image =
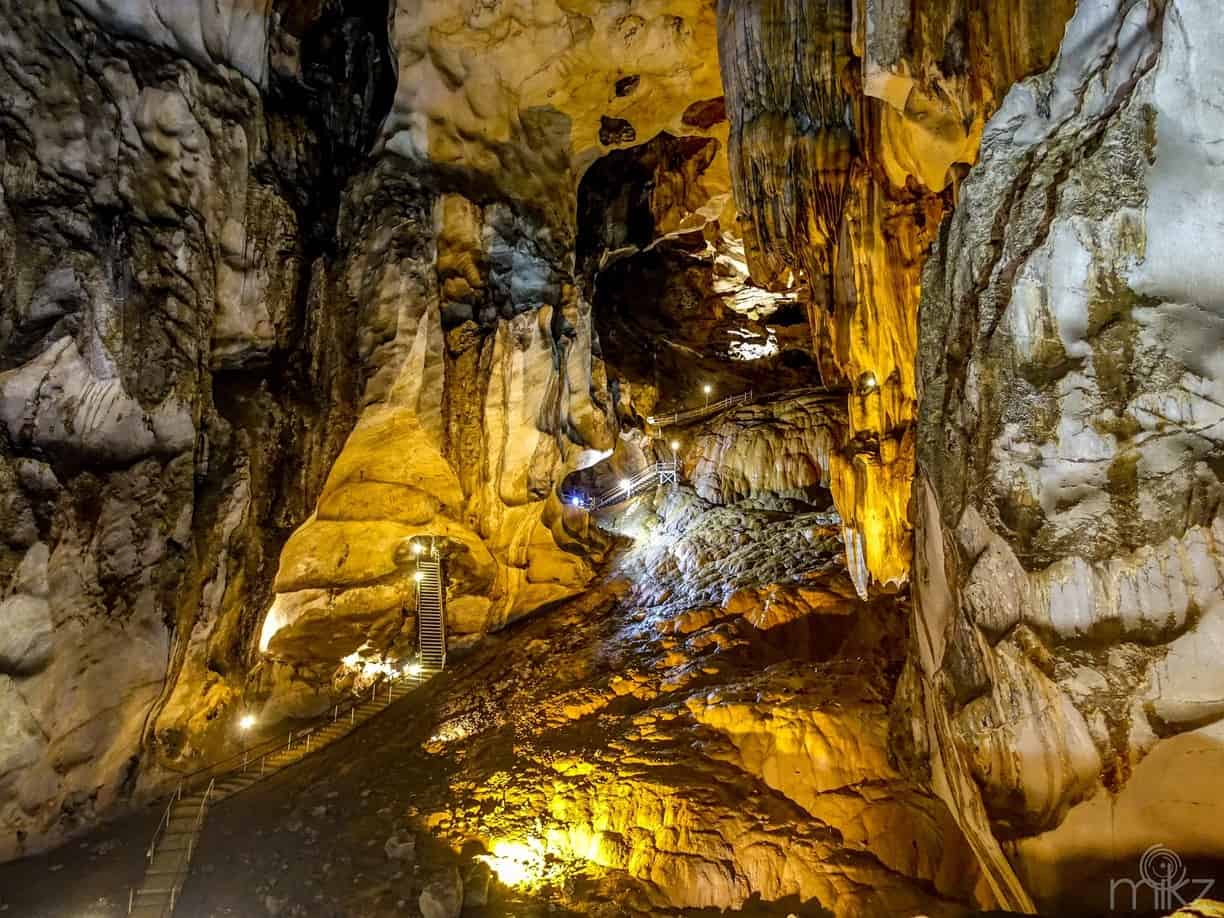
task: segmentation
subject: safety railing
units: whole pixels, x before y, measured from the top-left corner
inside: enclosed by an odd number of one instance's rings
[[[202,831],[207,807],[213,795],[216,783],[214,778],[208,784],[201,798],[194,821],[187,835],[187,845],[177,862],[168,886],[161,888],[142,888],[143,893],[167,897],[159,906],[155,906],[162,916],[172,916],[183,885],[188,875],[195,845]],[[176,790],[165,812],[147,852],[147,860],[152,864],[158,852],[158,843],[164,836],[170,825],[173,809],[183,798]],[[133,887],[129,891],[128,915],[132,914],[136,905],[137,888]]]
[[[290,754],[299,747],[304,755],[311,751],[315,733],[347,716],[351,724],[355,724],[357,710],[364,705],[377,702],[385,690],[388,706],[394,699],[395,686],[403,680],[419,684],[427,674],[414,665],[382,682],[376,682],[370,689],[334,706],[329,716],[320,719],[306,729],[299,729],[271,738],[181,777],[172,793],[146,853],[151,864],[157,853],[159,844],[169,829],[176,806],[197,787],[206,787],[182,864],[183,876],[178,883],[163,889],[140,889],[142,893],[169,895],[169,905],[160,907],[162,915],[172,915],[179,888],[189,866],[196,836],[202,826],[206,806],[216,790],[217,779],[245,775],[258,765],[260,775],[265,774],[270,759],[282,754]],[[129,915],[133,909],[138,890],[132,887],[129,894]]]
[[[647,423],[652,426],[661,428],[708,416],[722,411],[726,409],[751,402],[754,396],[751,389],[746,392],[726,397],[715,402],[708,403],[701,407],[659,416],[647,416]]]
[[[205,780],[231,773],[244,773],[258,764],[262,774],[269,758],[304,744],[308,752],[315,732],[347,715],[353,724],[357,708],[371,701],[377,701],[379,694],[386,690],[389,704],[395,686],[399,681],[421,682],[419,668],[411,666],[406,670],[384,681],[375,683],[370,689],[335,705],[329,714],[307,727],[288,731],[205,766],[198,770],[181,777],[174,794],[179,798],[204,784]]]
[[[586,499],[579,495],[574,495],[571,499],[571,503],[575,502],[589,510],[597,510],[627,500],[646,488],[656,484],[677,483],[679,475],[679,463],[674,459],[651,464],[617,486],[601,493],[593,499]]]
[[[155,831],[146,853],[147,859],[152,860],[159,840],[169,825],[174,807],[181,798],[182,788],[181,782],[173,793]]]
[[[417,599],[418,656],[422,667],[431,672],[439,672],[445,668],[446,656],[446,644],[445,597],[441,579],[441,562],[435,558],[428,560],[418,560],[415,576]]]

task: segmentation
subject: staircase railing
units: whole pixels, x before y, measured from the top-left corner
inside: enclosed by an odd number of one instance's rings
[[[188,843],[174,870],[168,888],[153,890],[169,897],[159,911],[164,916],[172,916],[183,885],[189,872],[194,848],[203,827],[205,814],[214,791],[216,779],[212,778],[206,788],[196,812],[196,817],[188,837]],[[181,793],[176,790],[166,810],[147,851],[147,860],[152,864],[158,852],[158,844],[169,825],[174,807],[182,800]],[[135,908],[136,888],[132,886],[129,890],[128,915],[132,914]]]
[[[146,853],[147,859],[151,860],[155,853],[158,842],[169,824],[174,806],[181,799],[182,789],[182,783],[173,792],[154,834]]]
[[[355,695],[333,707],[329,717],[321,718],[306,729],[293,730],[269,739],[183,776],[172,792],[146,853],[150,863],[155,856],[158,844],[169,827],[175,805],[196,787],[205,786],[205,791],[188,846],[183,878],[167,890],[170,897],[168,909],[163,909],[163,915],[172,915],[177,896],[189,865],[196,837],[203,824],[205,806],[213,795],[218,777],[241,774],[258,765],[260,774],[264,773],[269,758],[284,752],[290,752],[297,746],[305,746],[304,753],[310,752],[314,733],[324,726],[336,722],[346,714],[354,724],[357,709],[370,702],[376,702],[385,685],[388,706],[394,699],[394,685],[403,680],[421,682],[421,670],[411,668],[406,672],[395,675],[383,682],[377,682],[366,692]],[[136,887],[131,887],[129,895],[129,915],[135,906]]]
[[[729,396],[715,402],[709,403],[701,407],[659,416],[648,416],[646,420],[650,426],[659,427],[666,427],[718,413],[728,408],[752,402],[754,395],[750,388],[747,392]]]
[[[440,562],[434,553],[432,556],[418,561],[416,574],[417,592],[417,613],[418,649],[421,665],[428,671],[440,671],[445,667],[446,653],[446,626]]]
[[[354,722],[357,708],[369,701],[376,701],[379,693],[385,687],[389,694],[394,685],[402,680],[421,681],[411,666],[407,671],[392,676],[371,686],[369,690],[356,694],[333,706],[331,711],[308,726],[294,729],[277,735],[252,746],[246,746],[239,752],[211,763],[193,772],[182,775],[172,795],[171,803],[206,783],[205,779],[223,776],[232,772],[243,773],[258,764],[262,773],[269,757],[284,751],[292,751],[295,745],[304,744],[309,748],[313,735],[316,731],[346,715]]]
[[[587,504],[587,509],[596,510],[627,500],[643,490],[658,483],[678,483],[679,469],[679,461],[674,459],[654,463],[641,470],[625,482],[600,494]]]

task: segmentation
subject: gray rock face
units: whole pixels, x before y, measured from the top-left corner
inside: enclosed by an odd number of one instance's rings
[[[1224,814],[1206,770],[1224,767],[1218,665],[1224,606],[1224,481],[1219,473],[1224,456],[1224,293],[1218,269],[1224,250],[1224,222],[1216,205],[1224,174],[1212,145],[1223,129],[1224,72],[1213,49],[1224,39],[1214,5],[1196,0],[1144,3],[1081,2],[1052,69],[1015,87],[984,133],[981,156],[924,277],[919,365],[923,384],[919,446],[916,676],[899,702],[918,715],[935,780],[985,852],[996,892],[1014,907],[1028,904],[1024,888],[1046,905],[1101,894],[1109,888],[1069,862],[1100,864],[1102,877],[1127,874],[1145,848],[1159,841],[1188,858],[1224,855]],[[1009,865],[987,834],[1012,839]]]
[[[338,357],[348,344],[331,317],[343,311],[310,221],[337,203],[347,155],[342,141],[332,143],[326,168],[314,144],[309,105],[292,109],[283,88],[314,80],[318,69],[285,67],[274,82],[268,63],[269,18],[247,4],[83,3],[70,12],[55,1],[0,3],[3,165],[0,169],[0,610],[0,859],[47,845],[158,779],[157,762],[214,754],[246,673],[243,659],[285,529],[299,521],[351,419],[350,370]],[[338,110],[333,125],[346,131],[367,112]],[[311,190],[302,179],[311,172],[328,180]],[[310,388],[296,379],[309,366]]]

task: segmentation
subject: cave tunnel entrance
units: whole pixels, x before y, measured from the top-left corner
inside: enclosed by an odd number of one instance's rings
[[[607,366],[624,418],[639,421],[652,411],[667,412],[700,406],[707,393],[715,399],[752,389],[759,394],[820,384],[801,287],[770,291],[753,284],[730,200],[724,151],[717,139],[660,134],[645,144],[611,152],[592,165],[579,186],[577,255],[580,277],[593,308],[599,351]]]

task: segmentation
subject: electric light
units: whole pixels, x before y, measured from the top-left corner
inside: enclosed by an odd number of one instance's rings
[[[673,452],[678,450],[680,445],[678,440],[673,440],[670,444],[671,448]]]
[[[620,482],[620,487],[627,492],[629,492],[631,488],[631,481],[628,479],[622,479]]]
[[[581,507],[581,500],[578,496],[574,496],[571,500],[572,506],[577,507]]]
[[[423,550],[423,546],[419,543],[414,542],[412,545],[412,551],[414,555],[420,555]]]
[[[874,391],[878,388],[878,383],[875,374],[870,371],[865,371],[860,376],[858,380],[858,390],[860,395],[867,395]]]
[[[710,384],[703,385],[703,390],[704,394],[708,395],[712,393],[712,388]]]
[[[407,666],[405,670],[408,675],[413,676],[419,675],[421,671],[421,666],[415,662]]]
[[[239,727],[245,731],[250,729],[256,724],[256,719],[254,715],[250,714],[244,714],[239,721]]]
[[[413,577],[414,581],[419,582],[423,580],[424,576],[424,572],[419,570],[413,573]]]

